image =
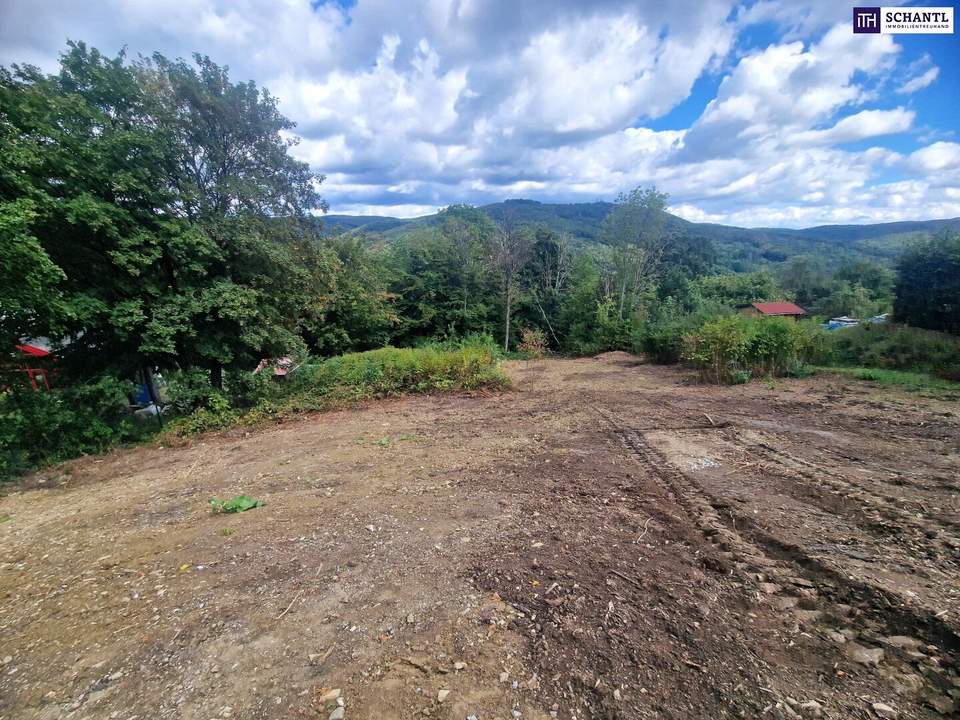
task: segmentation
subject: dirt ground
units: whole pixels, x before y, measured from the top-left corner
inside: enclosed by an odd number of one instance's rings
[[[0,718],[95,720],[254,718],[502,718],[956,718],[960,702],[960,414],[959,406],[829,376],[721,388],[696,385],[683,370],[645,365],[622,353],[590,359],[510,363],[514,389],[498,395],[404,398],[316,416],[265,431],[208,437],[188,447],[136,449],[82,460],[33,476],[0,497]],[[206,500],[240,493],[266,501],[266,506],[236,515],[213,515]]]

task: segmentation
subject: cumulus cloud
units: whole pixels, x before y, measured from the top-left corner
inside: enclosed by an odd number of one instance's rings
[[[334,212],[416,216],[453,202],[484,203],[514,196],[561,202],[606,199],[635,185],[655,183],[672,194],[675,210],[688,219],[771,225],[896,218],[899,213],[960,215],[958,145],[941,141],[904,154],[883,147],[884,137],[911,132],[925,120],[911,97],[908,106],[881,106],[883,87],[907,96],[935,82],[940,71],[927,56],[900,68],[901,48],[892,36],[852,35],[848,4],[824,0],[766,0],[738,5],[732,0],[599,0],[587,4],[577,0],[421,0],[415,3],[375,0],[346,3],[282,0],[110,0],[82,7],[68,0],[4,0],[4,22],[0,27],[0,63],[30,62],[52,71],[67,38],[86,40],[105,51],[186,56],[196,49],[229,66],[234,79],[255,79],[279,98],[282,111],[298,123],[296,154],[328,177],[322,188]],[[696,120],[671,131],[654,124],[691,99],[699,83],[717,88]],[[759,26],[776,26],[779,37],[764,47],[741,48],[739,35]],[[891,174],[904,175],[903,185],[878,182]],[[848,143],[873,143],[869,150],[850,150]]]

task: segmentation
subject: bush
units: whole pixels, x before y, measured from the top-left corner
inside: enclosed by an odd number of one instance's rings
[[[926,372],[944,379],[960,380],[960,338],[947,334],[891,323],[878,324],[864,324],[828,333],[824,355],[817,363],[825,365],[860,366],[897,370]]]
[[[804,374],[804,365],[820,355],[823,331],[809,323],[800,323],[780,318],[748,318],[740,316],[729,316],[705,323],[700,329],[685,338],[683,357],[700,369],[702,379],[718,383],[741,383],[756,375],[778,376]]]
[[[267,421],[279,421],[306,412],[325,409],[354,400],[393,395],[504,386],[508,381],[498,367],[496,358],[491,348],[477,344],[456,350],[447,350],[431,347],[398,349],[390,347],[362,353],[349,354],[304,364],[284,382],[275,384],[269,395],[245,412],[232,408],[227,401],[198,409],[189,415],[171,423],[169,431],[179,437],[205,431],[223,429],[237,424],[252,425]]]
[[[209,371],[202,369],[196,369],[172,371],[163,375],[166,382],[164,394],[164,400],[176,415],[184,415],[200,408],[209,408],[216,398],[223,398],[223,394],[212,386]]]
[[[0,392],[0,479],[10,479],[38,466],[108,449],[112,445],[139,439],[151,431],[137,424],[127,409],[129,395],[133,386],[106,376],[93,381],[63,390],[37,391],[27,388],[13,388]]]
[[[524,353],[535,358],[540,358],[545,356],[548,352],[548,344],[545,333],[541,329],[526,328],[521,329],[521,340],[517,348],[519,352]]]

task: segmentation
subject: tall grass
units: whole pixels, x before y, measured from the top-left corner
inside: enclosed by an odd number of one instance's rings
[[[432,346],[416,348],[387,348],[307,362],[283,382],[261,384],[258,397],[250,408],[234,408],[223,395],[213,403],[171,423],[167,435],[186,436],[199,432],[224,429],[239,425],[253,425],[269,421],[280,421],[306,412],[329,409],[357,400],[408,394],[505,387],[509,381],[500,369],[492,349],[479,343],[454,349]]]
[[[890,323],[873,325],[868,324],[835,331],[828,334],[826,352],[822,364],[867,367],[883,369],[925,372],[944,379],[960,381],[960,338],[943,333]]]

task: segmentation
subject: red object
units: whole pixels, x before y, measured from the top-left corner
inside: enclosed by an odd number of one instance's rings
[[[16,345],[15,349],[21,353],[23,357],[22,361],[9,370],[15,373],[25,373],[31,386],[34,390],[44,389],[51,390],[46,369],[35,367],[31,367],[29,360],[32,358],[42,358],[51,357],[51,352],[38,347],[30,345]],[[4,383],[1,387],[7,387]]]
[[[763,303],[752,303],[752,306],[762,314],[772,316],[787,316],[806,315],[806,310],[791,302],[765,302]]]
[[[30,345],[15,345],[16,349],[20,351],[24,354],[36,357],[45,357],[50,355],[50,352],[38,347]]]

